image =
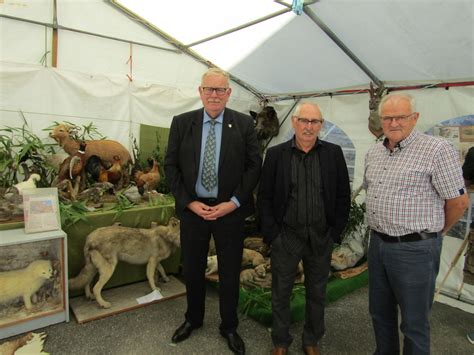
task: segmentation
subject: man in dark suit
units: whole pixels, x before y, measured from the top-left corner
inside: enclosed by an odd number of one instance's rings
[[[272,303],[273,321],[272,328],[273,354],[286,354],[292,341],[289,331],[291,317],[290,308],[290,300],[298,264],[302,259],[304,271],[304,282],[306,290],[306,313],[304,329],[302,337],[303,349],[306,354],[319,354],[318,343],[324,333],[324,312],[325,292],[329,273],[333,242],[339,242],[341,234],[347,223],[350,207],[350,188],[347,168],[342,150],[339,146],[319,139],[318,135],[324,121],[318,105],[311,103],[301,103],[296,108],[291,120],[296,135],[291,140],[271,148],[267,152],[262,172],[257,201],[264,241],[271,246],[272,286]]]
[[[258,181],[262,162],[252,119],[248,116],[225,107],[231,93],[228,74],[219,69],[211,68],[203,75],[199,92],[204,108],[182,114],[174,117],[171,126],[165,164],[165,172],[169,186],[175,198],[176,212],[181,221],[181,247],[183,266],[187,295],[187,310],[185,314],[185,321],[174,333],[172,341],[176,343],[187,339],[193,330],[202,326],[205,308],[205,273],[210,236],[214,237],[218,262],[221,324],[220,333],[227,340],[229,348],[236,354],[245,354],[244,343],[236,331],[238,324],[237,309],[239,294],[239,279],[242,257],[244,233],[244,219],[255,211],[252,192]]]
[[[474,223],[472,220],[470,226],[469,242],[467,250],[465,256],[465,262],[463,272],[464,272],[464,276],[463,280],[465,284],[474,285]],[[462,165],[463,176],[465,183],[467,189],[474,189],[474,147],[471,147],[467,152],[463,166]],[[474,330],[473,330],[467,334],[467,338],[471,344],[474,344]]]

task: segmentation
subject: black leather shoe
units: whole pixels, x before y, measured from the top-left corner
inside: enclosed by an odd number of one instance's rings
[[[236,331],[230,332],[226,332],[220,331],[220,333],[223,337],[227,339],[229,349],[234,353],[236,354],[243,355],[245,354],[245,345],[242,339],[238,334]]]
[[[185,321],[174,333],[172,337],[172,341],[173,343],[177,343],[186,340],[191,334],[193,330],[199,328],[194,326],[189,322]]]

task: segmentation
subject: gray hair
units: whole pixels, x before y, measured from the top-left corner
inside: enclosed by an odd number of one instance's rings
[[[322,115],[323,117],[322,112],[318,104],[311,102],[307,101],[303,101],[299,103],[298,103],[294,111],[292,116],[295,117],[295,116],[299,116],[301,109],[302,106],[305,105],[309,105],[313,106],[318,109],[321,113],[321,117]]]
[[[379,104],[378,111],[379,117],[381,114],[382,108],[385,103],[393,99],[397,101],[401,100],[405,100],[409,102],[410,106],[412,112],[416,112],[416,104],[415,100],[412,96],[408,94],[398,93],[392,93],[394,94],[389,94],[383,97]]]
[[[209,68],[202,76],[201,80],[201,84],[207,76],[217,75],[226,78],[228,84],[230,80],[230,77],[228,73],[221,69],[220,68],[212,67],[213,68]]]

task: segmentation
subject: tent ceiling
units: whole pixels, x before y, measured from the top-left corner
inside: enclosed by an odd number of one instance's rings
[[[286,3],[267,0],[181,0],[177,2],[158,0],[117,0],[116,2],[150,23],[167,35],[177,40],[178,47],[191,50],[212,63],[226,70],[258,91],[267,95],[313,92],[326,92],[343,88],[358,87],[366,88],[369,82],[378,79],[389,85],[400,85],[472,80],[474,76],[474,2],[470,0],[418,0],[414,1],[398,0],[321,0],[306,6],[305,13],[299,16],[290,11]],[[332,39],[313,20],[318,19],[336,35]],[[336,44],[338,40],[353,54],[352,58]],[[231,33],[208,40],[208,38],[226,31]],[[252,21],[257,23],[250,26],[244,26]],[[228,31],[240,27],[244,28],[234,31]],[[269,18],[262,22],[257,21],[263,18]]]

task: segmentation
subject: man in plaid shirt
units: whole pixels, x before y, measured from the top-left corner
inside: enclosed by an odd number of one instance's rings
[[[438,273],[442,243],[441,235],[447,232],[463,214],[469,202],[464,183],[458,154],[449,142],[443,139],[422,134],[414,129],[420,114],[415,110],[413,97],[402,94],[390,94],[383,98],[379,107],[379,113],[385,137],[384,141],[370,148],[367,154],[365,164],[364,186],[366,190],[366,220],[372,231],[368,255],[369,269],[369,307],[376,339],[376,354],[399,354],[398,306],[401,312],[401,330],[404,335],[403,354],[430,354],[430,329],[428,317],[433,301],[436,277]]]

